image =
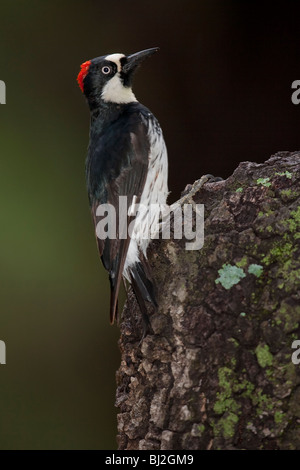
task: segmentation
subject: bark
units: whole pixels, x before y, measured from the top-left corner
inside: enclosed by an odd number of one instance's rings
[[[300,449],[300,365],[292,363],[292,342],[300,338],[300,153],[280,152],[262,164],[243,161],[228,180],[206,184],[197,192],[191,191],[189,199],[205,205],[205,241],[202,249],[190,252],[185,249],[185,240],[154,240],[150,246],[149,257],[159,290],[159,311],[150,315],[151,331],[141,342],[142,332],[141,316],[132,291],[122,315],[120,347],[121,351],[121,365],[117,375],[118,437],[119,449],[159,449],[163,450],[222,449]]]

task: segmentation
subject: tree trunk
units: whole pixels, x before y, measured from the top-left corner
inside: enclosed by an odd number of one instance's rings
[[[300,153],[280,152],[262,164],[247,162],[241,163],[232,176],[222,182],[206,183],[197,193],[194,186],[185,201],[205,204],[205,236],[203,249],[185,250],[186,240],[153,240],[148,255],[158,287],[159,312],[150,314],[151,330],[142,341],[141,315],[132,291],[122,315],[120,347],[122,358],[117,377],[118,435],[119,449],[154,449],[169,450],[218,449],[300,449],[300,365],[292,363],[292,343],[300,338]]]

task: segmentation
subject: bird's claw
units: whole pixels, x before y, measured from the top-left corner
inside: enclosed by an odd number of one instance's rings
[[[215,176],[211,174],[207,174],[205,175],[204,175],[199,179],[194,182],[193,185],[187,185],[181,196],[181,199],[176,202],[181,205],[185,203],[188,200],[192,199],[195,194],[207,183],[211,183],[221,181],[224,179],[220,177],[215,177]]]

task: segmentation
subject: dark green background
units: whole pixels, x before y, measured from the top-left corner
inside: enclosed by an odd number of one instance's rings
[[[1,229],[0,233],[1,285],[0,339],[7,343],[7,364],[0,367],[0,449],[112,449],[116,447],[115,372],[119,364],[118,328],[109,326],[108,315],[109,289],[107,277],[98,259],[85,189],[84,162],[88,141],[89,111],[75,80],[81,63],[93,57],[115,52],[131,53],[149,47],[160,46],[160,52],[145,63],[136,78],[135,91],[138,98],[156,114],[163,128],[169,152],[171,201],[175,201],[186,184],[208,172],[226,177],[243,160],[263,161],[278,150],[299,150],[299,122],[300,108],[291,104],[291,83],[300,78],[300,42],[299,15],[294,2],[264,2],[168,0],[138,1],[122,0],[48,1],[2,0],[0,34],[0,79],[5,81],[7,89],[7,104],[0,107],[0,145],[1,167],[0,178]]]

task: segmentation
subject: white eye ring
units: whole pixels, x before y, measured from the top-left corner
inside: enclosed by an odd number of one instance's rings
[[[111,72],[111,68],[109,66],[106,66],[102,67],[102,73],[106,75],[110,73]]]

